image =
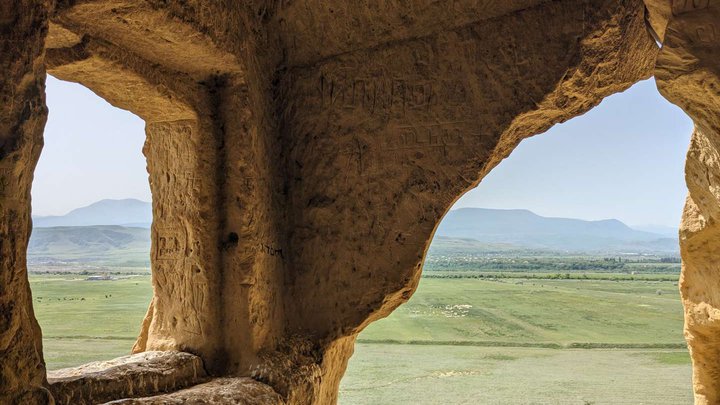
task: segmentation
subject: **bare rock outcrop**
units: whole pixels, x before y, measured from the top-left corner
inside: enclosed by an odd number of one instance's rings
[[[106,403],[106,405],[161,405],[206,404],[210,405],[221,404],[246,405],[286,405],[282,397],[270,387],[248,377],[239,377],[237,378],[220,378],[169,394],[133,399],[123,399]]]
[[[41,332],[33,312],[30,288],[27,277],[26,254],[31,227],[30,210],[30,189],[34,169],[42,148],[42,135],[47,115],[44,90],[45,68],[43,59],[45,38],[50,10],[50,1],[19,0],[0,4],[0,243],[0,403],[52,403],[52,397],[45,387],[45,366],[42,354]]]
[[[76,367],[52,371],[48,372],[48,381],[56,404],[78,405],[102,403],[120,398],[139,397],[174,391],[203,382],[207,378],[202,361],[198,356],[181,352],[164,352],[150,351],[123,357],[108,361],[99,361]]]
[[[720,291],[718,287],[720,255],[720,156],[720,27],[720,1],[704,1],[673,2],[671,13],[667,21],[663,48],[657,60],[656,76],[661,93],[669,100],[684,109],[696,124],[686,162],[686,177],[689,193],[683,213],[680,237],[683,265],[680,288],[685,314],[685,336],[689,346],[693,363],[693,379],[696,404],[720,404]]]
[[[188,0],[22,0],[0,3],[0,259],[0,403],[51,403],[43,364],[40,330],[33,316],[24,258],[30,228],[29,187],[42,144],[45,69],[58,78],[83,84],[114,105],[133,112],[147,121],[145,152],[153,197],[152,262],[154,295],[133,351],[181,351],[198,354],[211,377],[227,377],[141,403],[223,400],[250,403],[332,404],[359,331],[409,299],[417,286],[424,256],[437,224],[456,199],[476,184],[524,139],[589,110],[604,98],[654,74],[663,95],[689,112],[697,124],[686,167],[690,193],[682,227],[683,276],[681,287],[686,313],[686,332],[693,356],[696,402],[703,404],[720,402],[718,253],[719,215],[718,65],[720,33],[717,0],[454,0],[450,1],[258,0],[243,2]]]

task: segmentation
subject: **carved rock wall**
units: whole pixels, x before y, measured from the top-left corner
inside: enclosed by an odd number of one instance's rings
[[[266,79],[261,79],[254,83],[228,82],[221,93],[220,114],[224,123],[223,165],[218,169],[221,175],[222,207],[224,218],[222,225],[222,320],[225,330],[223,346],[229,361],[225,366],[227,370],[247,374],[257,367],[260,351],[273,351],[284,334],[285,316],[283,305],[283,293],[288,264],[287,231],[286,213],[283,206],[285,195],[283,178],[285,173],[282,158],[282,145],[278,136],[271,99],[260,84],[270,82]],[[251,65],[247,69],[257,76],[259,67]]]
[[[47,115],[44,90],[45,67],[43,63],[44,43],[50,6],[50,1],[20,0],[16,2],[3,2],[0,6],[0,67],[2,71],[0,78],[0,403],[42,403],[52,401],[50,394],[43,386],[45,382],[45,366],[42,354],[41,332],[33,313],[30,289],[27,278],[26,251],[31,228],[30,209],[30,188],[34,170],[42,145],[42,134]]]
[[[657,49],[644,28],[642,4],[635,2],[592,2],[564,1],[545,3],[512,14],[405,41],[349,53],[311,65],[289,69],[284,84],[283,134],[288,150],[291,267],[287,312],[290,331],[320,339],[322,352],[335,346],[335,340],[357,335],[368,323],[385,316],[410,297],[417,285],[425,252],[437,224],[456,198],[475,185],[523,139],[588,110],[609,94],[617,92],[650,75]],[[332,403],[338,380],[322,373],[332,396],[319,398],[318,403]],[[337,368],[343,368],[346,355],[336,352]]]
[[[686,177],[689,193],[684,210],[680,233],[683,265],[680,287],[685,313],[685,336],[689,346],[693,363],[693,379],[696,404],[720,404],[720,292],[718,282],[720,275],[720,223],[720,114],[720,19],[720,1],[704,1],[673,2],[672,12],[668,20],[663,50],[657,59],[656,74],[659,89],[665,97],[685,110],[696,124],[686,162]]]
[[[153,196],[153,215],[151,255],[154,295],[140,337],[132,351],[159,350],[190,350],[201,354],[211,363],[223,357],[219,350],[223,330],[219,317],[221,303],[218,291],[221,281],[217,268],[221,265],[217,249],[219,215],[216,179],[217,142],[212,121],[203,117],[197,120],[189,120],[147,123],[146,128],[147,138],[144,151],[147,158],[151,189]]]
[[[43,98],[44,68],[60,79],[82,83],[114,105],[134,112],[147,122],[145,153],[153,196],[152,261],[154,295],[133,351],[178,350],[200,355],[210,376],[249,376],[268,385],[241,380],[218,380],[207,387],[131,403],[179,402],[215,392],[227,401],[241,401],[232,391],[258,395],[270,403],[327,404],[336,402],[338,386],[359,331],[409,299],[419,282],[422,261],[437,224],[456,199],[479,181],[524,139],[589,110],[607,96],[655,73],[662,93],[694,117],[698,126],[688,158],[689,197],[683,227],[683,297],[687,312],[686,332],[693,354],[697,403],[718,402],[716,278],[718,192],[717,109],[717,0],[516,0],[499,2],[475,0],[428,1],[253,1],[81,0],[59,0],[52,14],[47,3],[24,1],[0,4],[0,61],[4,69],[0,90],[0,302],[0,402],[30,395],[37,403],[48,402],[39,330],[33,316],[24,264],[29,227],[29,189],[46,113]],[[660,54],[649,32],[666,42]]]
[[[134,112],[146,120],[147,141],[144,150],[148,161],[154,213],[152,257],[154,296],[134,350],[188,350],[202,355],[209,370],[219,374],[238,371],[248,374],[257,362],[257,352],[274,348],[283,332],[282,289],[286,257],[284,236],[278,229],[284,222],[281,158],[275,120],[267,66],[260,64],[237,35],[245,25],[232,18],[247,10],[214,3],[160,4],[141,1],[81,1],[59,6],[48,40],[48,64],[56,77],[82,83],[117,106]],[[214,45],[214,40],[230,44],[225,48]],[[254,74],[252,83],[245,82],[245,74]],[[217,32],[219,26],[234,28]],[[142,35],[136,28],[144,26]]]

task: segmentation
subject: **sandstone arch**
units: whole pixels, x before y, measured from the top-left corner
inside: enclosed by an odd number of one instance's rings
[[[153,279],[155,294],[134,350],[181,350],[199,354],[211,375],[253,376],[293,404],[332,404],[356,335],[366,324],[386,315],[409,298],[416,287],[425,250],[438,222],[459,195],[474,185],[522,140],[592,108],[603,98],[655,73],[662,94],[685,109],[698,124],[687,167],[690,194],[684,216],[682,293],[686,310],[686,331],[693,355],[697,404],[720,401],[717,341],[716,215],[720,208],[717,186],[718,0],[611,0],[416,1],[319,1],[256,0],[239,5],[232,2],[133,0],[22,0],[0,7],[0,62],[2,66],[0,131],[0,401],[48,402],[39,329],[32,313],[24,259],[29,229],[29,188],[42,141],[45,69],[60,78],[82,83],[118,107],[132,111],[146,120],[148,140],[145,148],[154,198]],[[648,26],[665,45],[659,53]]]

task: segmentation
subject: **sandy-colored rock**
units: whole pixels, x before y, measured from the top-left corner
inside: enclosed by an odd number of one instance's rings
[[[696,124],[686,162],[686,177],[689,193],[684,210],[680,233],[681,251],[683,262],[680,290],[685,310],[685,336],[689,346],[693,363],[693,381],[696,405],[720,404],[720,259],[720,113],[720,6],[720,1],[703,0],[699,1],[675,1],[667,25],[664,46],[657,60],[656,75],[659,90],[665,97],[685,110]]]
[[[139,397],[174,391],[203,382],[206,376],[202,361],[199,357],[188,353],[149,351],[106,361],[95,362],[76,367],[63,369],[48,372],[48,381],[56,404],[79,405],[105,402],[119,398]]]
[[[174,393],[135,399],[125,399],[109,402],[105,405],[180,405],[184,404],[193,405],[197,404],[220,405],[285,405],[285,401],[271,387],[247,377],[237,378],[218,378],[206,383],[197,385]]]
[[[358,334],[368,323],[385,316],[411,296],[419,282],[422,261],[437,224],[459,196],[473,187],[522,140],[594,107],[605,96],[623,90],[651,73],[656,49],[645,28],[642,5],[636,2],[591,2],[563,1],[543,4],[494,19],[374,49],[347,53],[312,66],[292,69],[286,75],[283,116],[288,155],[289,200],[292,254],[286,313],[290,330],[319,340],[322,352],[336,346],[339,340]],[[316,399],[317,403],[333,403],[338,381],[329,373],[322,373],[323,392],[333,395]],[[343,367],[343,351],[335,351],[337,363],[327,368]]]
[[[18,0],[0,4],[0,404],[41,404],[52,403],[52,398],[45,388],[45,366],[42,354],[41,331],[34,316],[26,266],[26,251],[31,228],[30,205],[30,189],[33,173],[42,145],[42,134],[47,115],[44,91],[45,68],[43,62],[44,40],[47,30],[47,20],[51,5],[49,1]]]
[[[154,295],[133,351],[174,350],[198,354],[212,376],[251,376],[256,380],[217,380],[209,386],[148,401],[180,401],[200,397],[205,390],[227,393],[229,400],[252,401],[255,389],[277,404],[277,393],[289,404],[332,404],[359,331],[408,300],[418,285],[423,258],[438,222],[456,199],[475,185],[524,139],[587,111],[606,97],[656,73],[661,94],[686,110],[698,124],[686,164],[690,193],[682,227],[683,277],[681,286],[686,313],[686,333],[692,352],[697,403],[720,402],[720,325],[717,274],[720,201],[718,64],[720,32],[717,0],[447,0],[294,1],[114,0],[59,0],[51,13],[49,0],[0,2],[0,63],[3,67],[0,95],[0,403],[48,401],[39,329],[33,315],[25,267],[25,252],[29,230],[29,187],[41,144],[45,114],[43,83],[45,68],[58,78],[83,84],[114,105],[133,112],[146,121],[145,153],[153,196],[152,263]]]

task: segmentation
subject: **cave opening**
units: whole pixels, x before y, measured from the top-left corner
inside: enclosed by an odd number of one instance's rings
[[[340,388],[340,403],[555,403],[578,400],[587,403],[641,402],[676,404],[692,402],[691,360],[683,336],[683,311],[678,284],[681,266],[678,229],[687,191],[683,172],[693,124],[685,113],[661,97],[652,78],[610,97],[585,114],[558,125],[543,134],[526,139],[475,188],[458,200],[439,224],[424,261],[422,278],[413,297],[390,315],[368,326],[360,335]]]
[[[35,171],[32,188],[33,228],[27,252],[29,279],[33,294],[34,310],[42,331],[45,360],[48,370],[72,367],[94,361],[106,360],[130,354],[152,295],[150,276],[150,231],[152,220],[152,201],[143,149],[145,141],[144,121],[132,113],[115,107],[82,85],[59,80],[49,75],[46,90],[49,113],[44,135],[44,146]]]
[[[0,125],[0,324],[0,403],[92,403],[177,390],[180,386],[162,387],[139,370],[67,390],[47,379],[41,338],[27,276],[27,247],[30,236],[30,189],[43,138],[46,74],[85,85],[114,105],[131,111],[145,120],[148,140],[145,150],[153,195],[152,254],[153,296],[133,351],[181,351],[193,357],[192,370],[208,370],[214,377],[245,376],[236,382],[278,403],[333,404],[359,332],[409,299],[418,286],[430,239],[453,202],[499,164],[525,138],[587,111],[606,97],[654,74],[663,96],[686,111],[696,123],[686,163],[688,191],[681,224],[682,274],[678,283],[685,313],[685,336],[692,353],[695,402],[720,403],[719,364],[720,298],[717,289],[719,191],[717,97],[717,1],[537,2],[456,2],[449,8],[437,2],[417,7],[398,2],[369,7],[361,3],[329,8],[316,4],[276,2],[235,7],[219,4],[198,8],[172,2],[135,2],[119,8],[103,2],[26,2],[3,10],[0,60],[4,68]],[[595,310],[612,301],[602,288],[572,288],[570,283],[582,283],[671,282],[675,280],[636,280],[637,274],[620,272],[628,280],[579,279],[564,267],[555,278],[527,278],[508,283],[505,276],[470,280],[506,289],[496,297],[500,305],[434,301],[440,321],[450,324],[478,311],[491,322],[478,332],[497,339],[518,332],[517,347],[544,331],[548,337],[564,331],[553,319],[571,321],[576,339],[546,339],[553,347],[520,347],[516,349],[555,349],[549,356],[521,356],[498,344],[501,351],[480,356],[487,367],[437,370],[448,358],[435,352],[430,362],[407,356],[381,355],[395,364],[426,371],[410,378],[387,365],[373,386],[397,388],[397,381],[424,381],[447,402],[459,402],[445,383],[478,387],[473,378],[502,371],[489,362],[507,366],[587,349],[570,344],[619,344],[594,334],[615,329],[625,341],[645,324],[603,317],[627,308],[646,313],[659,301],[675,299],[665,288],[621,292],[643,300],[601,311],[554,309],[554,317],[533,315],[550,308],[547,289],[533,282],[553,283],[578,299],[590,297]],[[676,257],[657,257],[655,262],[629,262],[623,252],[598,258],[592,266],[624,270],[624,265],[676,265]],[[516,392],[534,381],[506,376],[482,391]],[[455,326],[444,347],[466,347],[469,334]],[[661,351],[658,358],[639,354],[633,363],[680,365]],[[218,377],[212,390],[199,387],[190,394],[202,398],[222,393],[227,379]],[[544,373],[588,374],[566,366],[588,363],[576,360]],[[646,380],[617,372],[614,376],[646,389]],[[608,326],[597,332],[578,323],[604,321]],[[524,313],[506,313],[516,301],[527,305]],[[593,396],[575,392],[573,401],[594,402]],[[545,159],[560,160],[564,153],[552,149]],[[430,397],[416,392],[405,402],[413,402]],[[448,277],[447,282],[467,283],[466,278]],[[90,379],[113,373],[90,372]],[[370,341],[363,335],[358,352]],[[400,344],[388,338],[378,344]]]

